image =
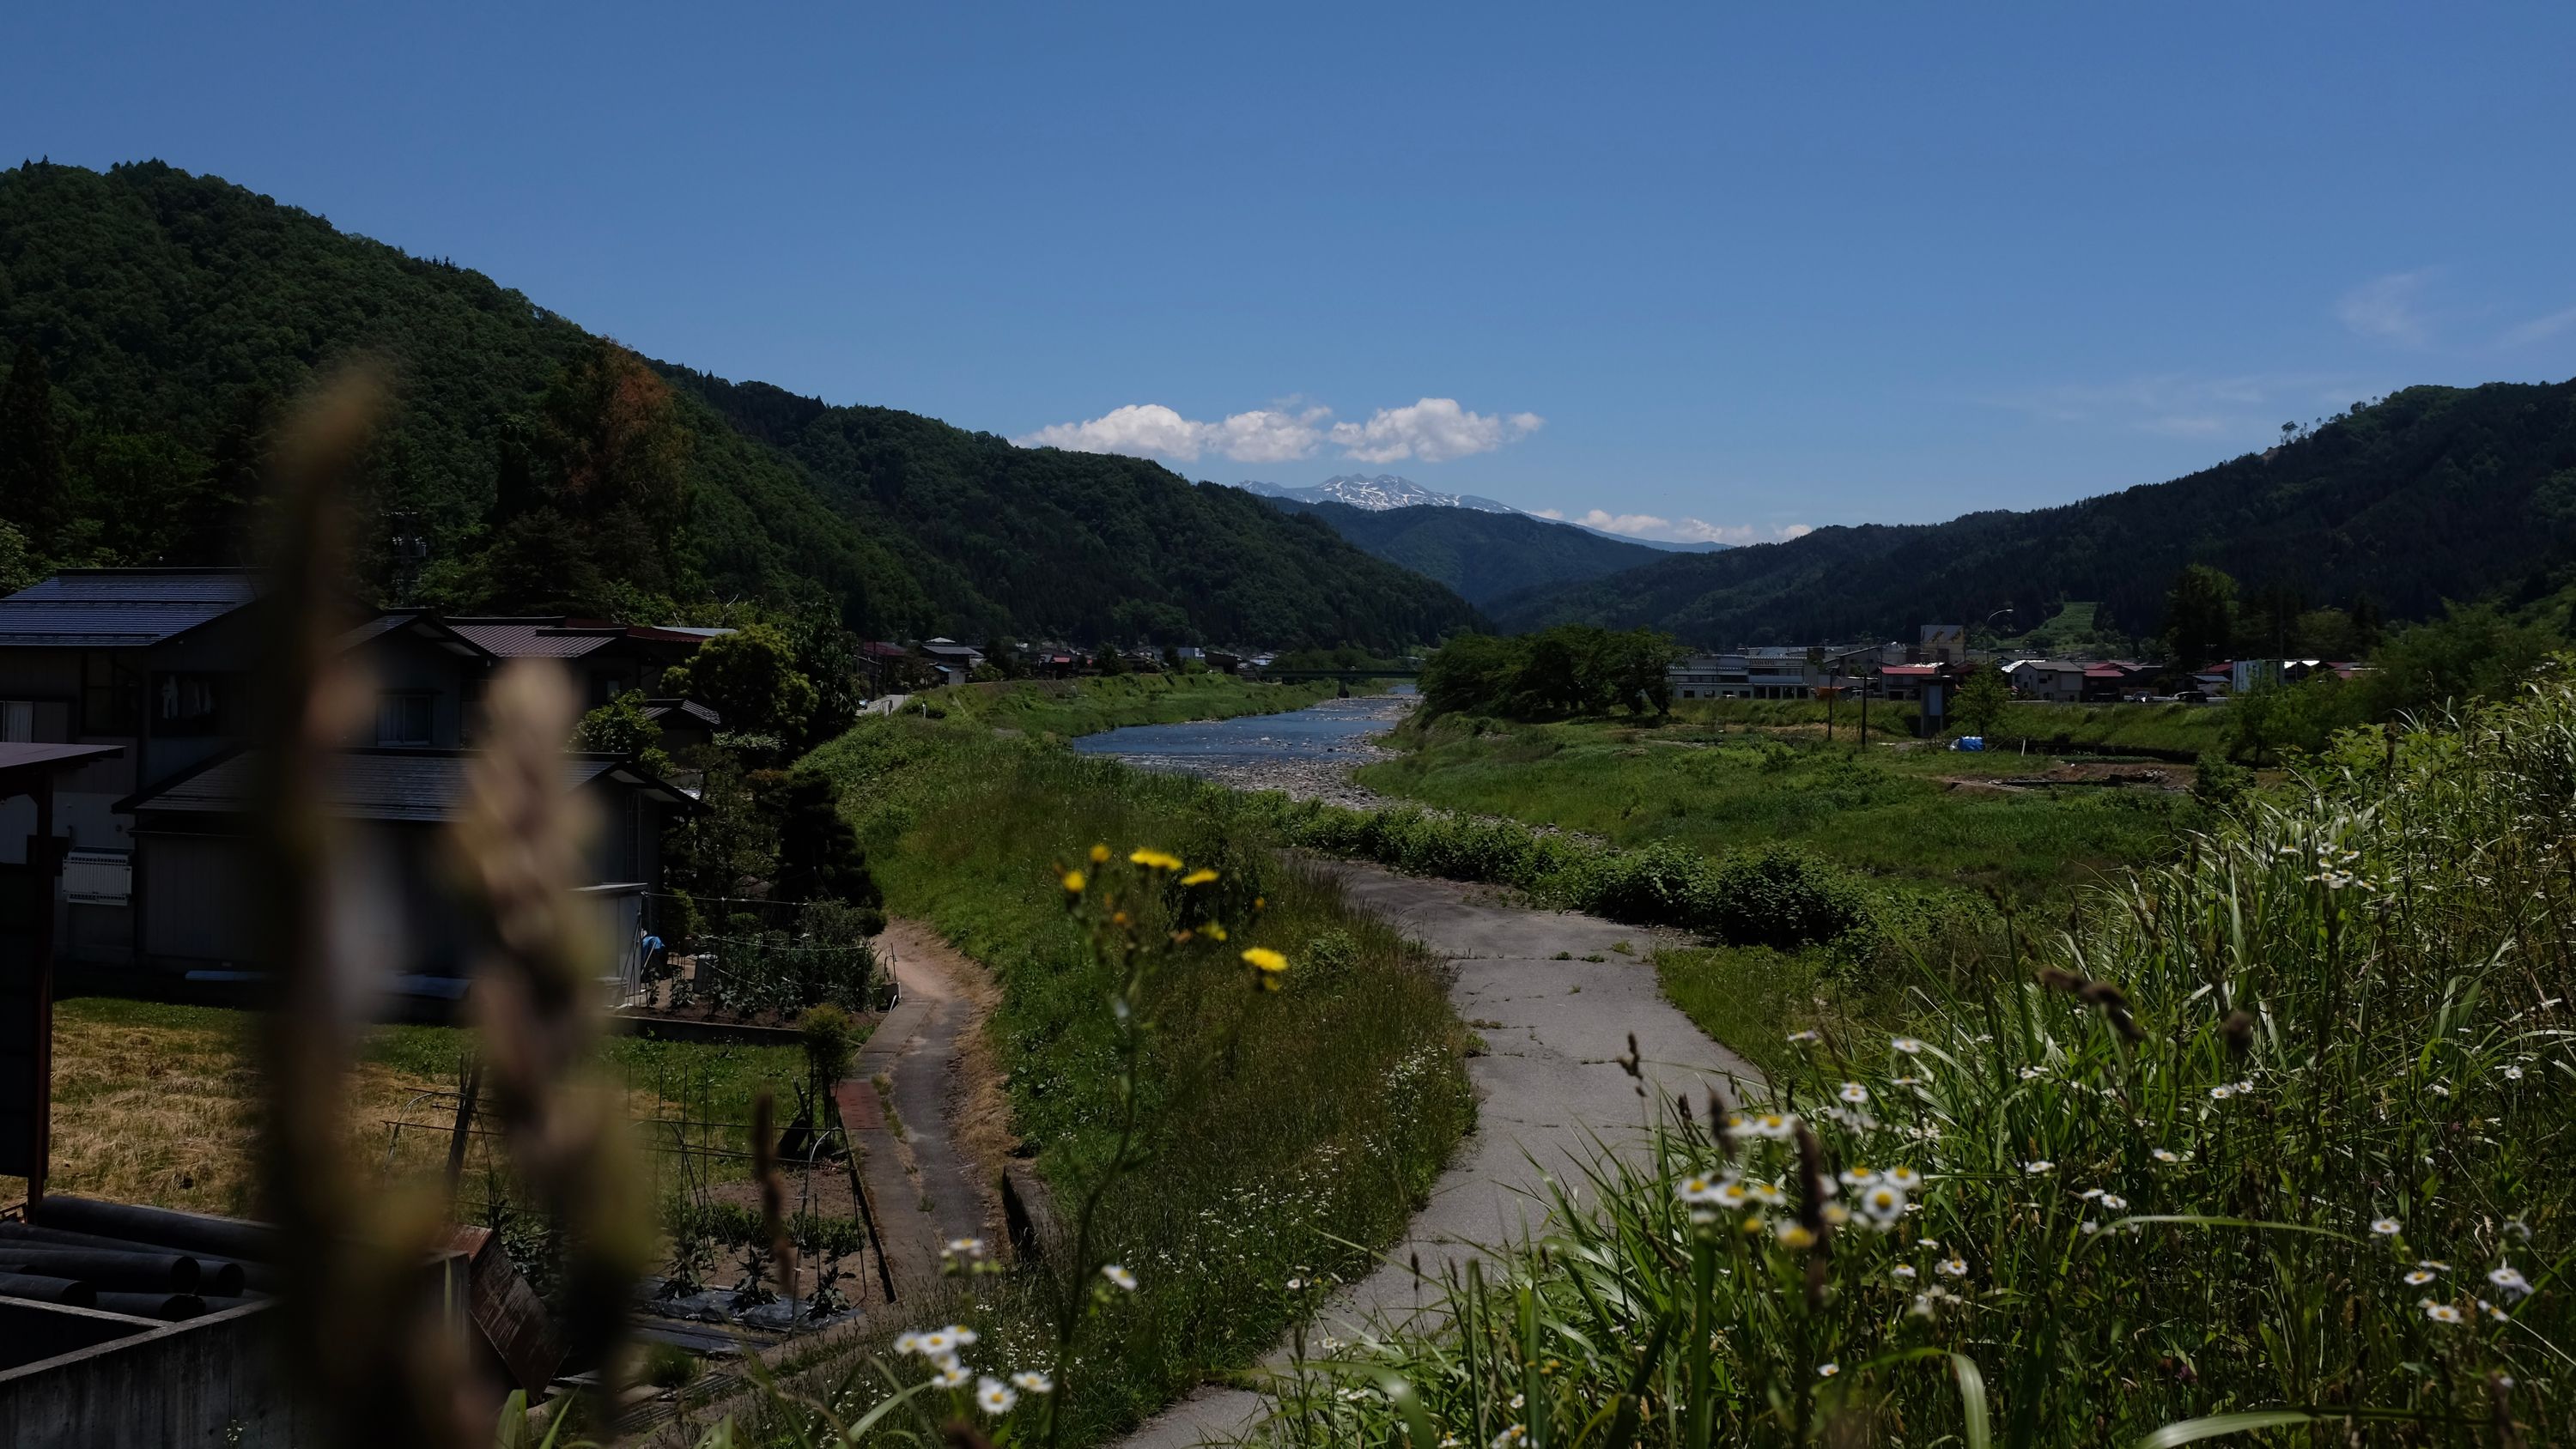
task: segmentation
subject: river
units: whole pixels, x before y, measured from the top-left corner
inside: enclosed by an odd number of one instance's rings
[[[1417,703],[1412,686],[1404,683],[1392,693],[1331,700],[1293,712],[1240,716],[1229,720],[1131,726],[1079,737],[1070,744],[1079,753],[1114,757],[1139,768],[1188,774],[1244,789],[1285,791],[1298,799],[1314,798],[1363,808],[1384,802],[1347,781],[1349,769],[1390,754],[1369,741],[1392,727]]]

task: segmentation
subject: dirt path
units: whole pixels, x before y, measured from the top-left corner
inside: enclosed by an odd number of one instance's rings
[[[863,1044],[852,1077],[840,1084],[834,1096],[856,1149],[899,1302],[937,1284],[940,1248],[953,1237],[986,1236],[993,1211],[984,1171],[956,1137],[957,1123],[973,1119],[958,1106],[977,1095],[959,1065],[975,1055],[964,1050],[982,1014],[982,972],[922,922],[896,918],[879,941],[889,954],[903,999]]]
[[[1642,1140],[1645,1105],[1618,1061],[1633,1031],[1650,1088],[1666,1097],[1717,1081],[1759,1082],[1758,1070],[1706,1036],[1660,996],[1649,961],[1651,933],[1591,917],[1511,906],[1485,888],[1396,875],[1372,866],[1331,865],[1353,901],[1372,908],[1452,963],[1456,1009],[1483,1037],[1490,1051],[1467,1062],[1480,1102],[1478,1126],[1402,1241],[1390,1248],[1379,1271],[1335,1296],[1317,1315],[1314,1331],[1351,1339],[1363,1323],[1400,1321],[1418,1310],[1423,1297],[1406,1263],[1416,1253],[1427,1276],[1537,1228],[1545,1216],[1544,1177],[1568,1174],[1601,1144],[1632,1151]],[[1130,1449],[1170,1449],[1237,1438],[1259,1421],[1266,1400],[1250,1390],[1209,1388],[1163,1412],[1126,1441]],[[1611,949],[1629,942],[1634,956]]]

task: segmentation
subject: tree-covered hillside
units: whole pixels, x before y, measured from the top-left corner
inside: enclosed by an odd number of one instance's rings
[[[883,409],[837,409],[757,384],[733,385],[630,354],[480,274],[340,232],[321,219],[219,180],[148,162],[100,172],[34,162],[0,179],[0,520],[47,562],[197,563],[236,556],[267,440],[291,398],[335,362],[372,356],[391,370],[394,404],[365,471],[362,584],[394,592],[397,532],[428,542],[414,593],[423,601],[476,609],[640,610],[725,598],[828,599],[851,627],[874,633],[1033,634],[1311,645],[1426,642],[1475,618],[1449,590],[1371,557],[1323,528],[1136,460],[1014,448],[1002,439]]]
[[[1366,551],[1449,586],[1477,607],[1532,588],[1576,582],[1650,564],[1667,555],[1644,545],[1617,541],[1573,526],[1519,514],[1440,506],[1373,509],[1273,496],[1265,500],[1274,507],[1311,514]]]
[[[2142,636],[2159,632],[2166,593],[2186,565],[2211,564],[2290,609],[2365,601],[2391,619],[2429,618],[2448,600],[2531,601],[2565,586],[2576,571],[2576,383],[2411,388],[2354,410],[2291,442],[2185,477],[2040,511],[1975,513],[1940,525],[1829,527],[1790,542],[1678,557],[1580,584],[1531,591],[1486,606],[1506,627],[1527,628],[1567,621],[1663,629],[1700,646],[1907,636],[1922,622],[1977,623],[2008,606],[2025,622],[2043,619],[2063,600],[2097,601],[2117,627]]]

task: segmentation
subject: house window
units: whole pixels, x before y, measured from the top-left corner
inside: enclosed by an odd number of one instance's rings
[[[228,733],[231,726],[229,707],[233,677],[221,674],[189,673],[163,673],[156,676],[153,691],[153,734],[165,737],[207,736]]]
[[[381,746],[426,746],[433,743],[435,695],[421,692],[390,692],[380,695],[377,720],[377,744]]]
[[[141,675],[114,652],[93,650],[84,653],[81,722],[82,733],[96,735],[131,735],[137,732],[140,721]]]
[[[35,705],[33,701],[0,700],[0,743],[35,743]]]

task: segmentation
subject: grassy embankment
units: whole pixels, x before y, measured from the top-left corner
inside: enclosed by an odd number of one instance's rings
[[[254,1138],[262,1088],[251,1012],[94,997],[60,1001],[55,1008],[53,1191],[194,1210],[243,1215],[254,1208]],[[473,1044],[473,1032],[457,1027],[402,1025],[373,1029],[362,1042],[348,1109],[351,1151],[367,1161],[386,1161],[392,1121],[405,1121],[397,1164],[443,1163],[453,1100],[424,1107],[422,1094],[456,1089],[459,1060]],[[786,1103],[805,1073],[800,1049],[694,1045],[615,1036],[600,1044],[599,1063],[608,1080],[623,1085],[635,1117],[678,1116],[747,1123],[756,1092],[768,1085]],[[477,1139],[464,1188],[467,1215],[479,1213],[488,1140]],[[742,1176],[741,1164],[718,1160],[699,1167],[720,1177]]]
[[[1407,724],[1393,739],[1403,754],[1357,772],[1360,784],[1435,811],[1458,811],[1585,833],[1641,858],[1738,864],[1731,880],[1704,876],[1708,893],[1761,894],[1766,882],[1745,877],[1741,861],[1803,856],[1798,879],[1840,891],[1844,903],[1784,927],[1723,919],[1712,904],[1693,909],[1690,890],[1565,889],[1583,879],[1582,849],[1560,843],[1567,864],[1553,873],[1522,868],[1488,877],[1515,881],[1544,899],[1654,924],[1684,925],[1716,944],[1658,951],[1656,961],[1667,994],[1711,1034],[1771,1066],[1788,1031],[1833,1019],[1883,1018],[1898,1009],[1908,959],[1930,940],[1990,915],[1994,897],[2051,910],[2074,890],[2171,853],[2180,830],[2204,822],[2207,812],[2184,793],[2130,785],[2078,784],[1995,790],[1985,782],[2039,776],[2080,756],[1957,751],[1927,747],[1906,737],[1912,708],[1874,709],[1870,747],[1859,749],[1856,708],[1840,706],[1828,741],[1825,705],[1810,700],[1685,703],[1664,721],[1618,717],[1532,724],[1455,717]],[[2115,757],[2123,747],[2193,751],[2216,742],[2223,713],[2191,706],[2013,706],[1994,739],[2015,728]],[[2188,771],[2149,763],[2179,783]]]
[[[1294,710],[1336,695],[1333,681],[1268,682],[1215,673],[1163,673],[1058,681],[1024,681],[965,685],[931,691],[915,697],[943,715],[1025,734],[1070,737],[1122,726],[1223,719],[1243,715]]]
[[[1610,1168],[1563,1203],[1549,1239],[1453,1297],[1458,1333],[1361,1349],[1315,1381],[1283,1428],[1304,1445],[1383,1445],[1397,1434],[1401,1399],[1332,1390],[1399,1374],[1420,1394],[1420,1425],[1468,1443],[1588,1443],[1613,1421],[1655,1446],[1875,1442],[2076,1446],[2277,1434],[2277,1442],[2511,1445],[2560,1441],[2570,1418],[2576,1165],[2566,1084],[2576,1073],[2576,893],[2563,844],[2576,799],[2576,688],[2551,683],[2457,726],[2351,737],[2316,772],[2058,915],[1980,937],[1928,961],[1901,1035],[1829,1026],[1774,1071],[1776,1101],[1814,1136],[1667,1122],[1647,1170]],[[2167,1427],[2231,1412],[2248,1420]]]
[[[1317,1285],[1366,1268],[1369,1248],[1390,1241],[1417,1208],[1473,1113],[1461,1063],[1465,1043],[1435,963],[1379,922],[1352,912],[1329,881],[1276,860],[1268,836],[1221,791],[1186,779],[1146,774],[990,728],[996,722],[1027,735],[1174,716],[1178,696],[1239,713],[1311,702],[1279,686],[1240,684],[1167,691],[1117,680],[1064,701],[1051,691],[998,689],[981,710],[868,721],[809,758],[840,782],[892,911],[924,917],[997,974],[1004,997],[990,1027],[1020,1133],[1059,1194],[1096,1171],[1115,1112],[1117,1081],[1107,975],[1071,916],[1058,877],[1095,843],[1163,849],[1223,871],[1237,946],[1272,946],[1293,961],[1284,992],[1256,993],[1230,950],[1165,982],[1148,1014],[1155,1030],[1146,1074],[1151,1164],[1114,1188],[1101,1220],[1107,1248],[1141,1280],[1135,1296],[1121,1299],[1068,1387],[1071,1438],[1094,1439],[1129,1425],[1208,1375],[1245,1365],[1269,1350],[1312,1301],[1287,1281]],[[979,1357],[1016,1366],[1046,1361],[1033,1278],[1012,1278],[978,1294]]]

